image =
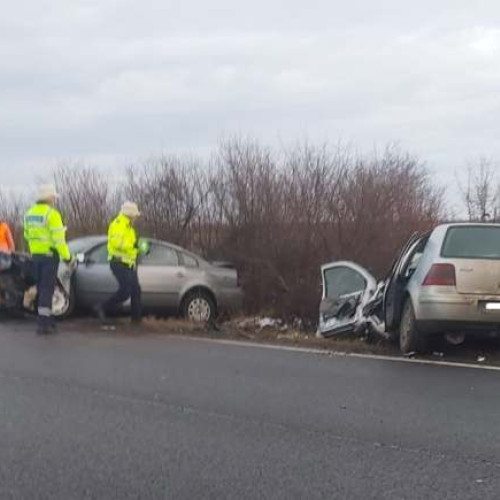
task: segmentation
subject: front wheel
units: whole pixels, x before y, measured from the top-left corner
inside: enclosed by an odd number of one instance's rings
[[[465,341],[466,337],[465,333],[460,332],[458,333],[446,333],[444,337],[447,343],[451,345],[456,346],[462,345]]]
[[[422,333],[418,331],[414,309],[410,299],[408,298],[404,306],[400,324],[399,327],[399,341],[401,352],[404,354],[417,353],[423,353],[426,349],[426,338]]]
[[[199,323],[208,322],[214,319],[216,314],[216,307],[213,299],[206,291],[195,291],[189,293],[183,301],[182,306],[182,314],[185,319]]]
[[[72,286],[70,292],[69,296],[58,284],[55,289],[53,297],[52,308],[53,313],[54,317],[60,319],[64,319],[70,316],[73,312],[75,308],[75,294]]]

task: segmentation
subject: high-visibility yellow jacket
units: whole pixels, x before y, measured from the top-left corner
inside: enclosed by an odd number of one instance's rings
[[[63,224],[61,215],[58,210],[49,204],[40,202],[32,206],[25,215],[24,220],[24,236],[28,243],[31,255],[44,255],[51,256],[57,253],[62,260],[69,260],[71,256],[69,248],[66,242],[66,229]]]
[[[119,214],[111,223],[108,230],[108,253],[109,259],[116,259],[133,268],[137,263],[138,251],[138,245],[137,234],[129,218],[122,214]]]

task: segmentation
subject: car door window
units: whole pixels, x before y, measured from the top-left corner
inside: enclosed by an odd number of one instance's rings
[[[365,278],[355,270],[348,267],[335,267],[326,270],[324,274],[325,280],[325,296],[329,298],[337,298],[346,295],[362,292],[364,291],[367,285]]]
[[[413,246],[410,248],[402,261],[400,275],[407,279],[411,278],[411,277],[417,268],[425,249],[429,237],[424,237],[415,242]]]
[[[108,251],[107,244],[102,244],[91,251],[88,255],[88,262],[92,264],[108,264]]]
[[[197,260],[193,257],[185,253],[182,253],[182,257],[184,265],[187,267],[199,267],[199,264]]]
[[[142,257],[141,261],[141,265],[152,266],[179,266],[179,258],[178,254],[176,250],[170,247],[163,245],[153,244],[148,254]]]
[[[423,254],[423,252],[416,252],[411,258],[408,262],[408,264],[405,270],[404,271],[403,276],[408,279],[411,277],[417,268],[421,258]]]

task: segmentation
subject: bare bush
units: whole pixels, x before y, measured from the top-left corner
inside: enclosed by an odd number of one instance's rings
[[[143,213],[141,220],[141,229],[152,237],[166,239],[181,244],[186,244],[190,243],[189,229],[201,204],[201,194],[199,188],[199,178],[202,174],[196,160],[184,161],[173,156],[152,159],[141,166],[130,166],[127,171],[127,180],[123,189],[124,197],[131,199],[139,204]]]
[[[425,231],[437,223],[443,215],[443,193],[431,183],[425,166],[419,160],[391,146],[380,155],[363,156],[346,147],[303,144],[278,153],[254,141],[234,139],[223,142],[208,163],[192,158],[162,156],[128,168],[125,177],[115,188],[99,170],[82,166],[61,166],[55,174],[62,195],[60,206],[72,236],[103,232],[125,198],[138,203],[143,214],[140,224],[140,234],[181,244],[203,255],[209,260],[228,259],[236,264],[243,279],[247,312],[265,312],[286,317],[300,317],[306,324],[316,320],[320,291],[319,265],[334,260],[345,259],[357,261],[380,277],[388,270],[397,250],[414,231]]]
[[[64,216],[65,221],[68,227],[68,236],[73,237],[91,234],[102,234],[106,232],[111,217],[117,209],[116,196],[106,176],[99,169],[82,165],[66,165],[58,166],[54,173],[54,178],[60,194],[58,205]]]
[[[27,200],[22,195],[11,192],[0,191],[0,219],[8,223],[12,231],[14,239],[16,243],[16,248],[24,249],[23,223],[23,218],[27,205]]]
[[[267,308],[285,315],[298,315],[305,319],[315,317],[319,295],[319,266],[326,261],[341,259],[355,260],[368,267],[379,276],[386,272],[397,249],[412,232],[427,230],[439,220],[443,213],[443,192],[433,187],[422,164],[416,159],[393,148],[388,148],[382,156],[367,159],[353,154],[346,148],[315,147],[308,145],[295,148],[280,157],[256,143],[231,141],[222,145],[216,160],[216,168],[211,179],[211,213],[218,213],[219,238],[209,250],[211,254],[220,253],[237,262],[244,273],[248,309],[254,312]]]

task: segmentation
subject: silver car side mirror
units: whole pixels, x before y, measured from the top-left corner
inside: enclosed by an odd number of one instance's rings
[[[80,264],[84,264],[86,262],[86,258],[84,253],[80,253],[76,254],[76,261]]]

